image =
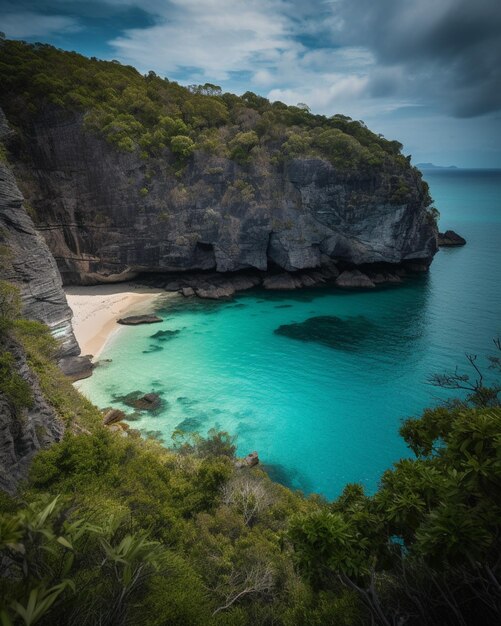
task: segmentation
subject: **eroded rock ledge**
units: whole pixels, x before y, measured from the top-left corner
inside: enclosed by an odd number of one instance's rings
[[[216,272],[188,272],[180,274],[154,275],[140,275],[137,280],[143,284],[163,289],[169,292],[177,292],[186,297],[195,297],[218,300],[232,298],[235,293],[259,287],[269,290],[293,290],[312,287],[331,286],[348,289],[372,289],[378,286],[401,284],[408,276],[426,272],[430,262],[399,264],[395,265],[385,264],[366,265],[359,268],[338,266],[329,258],[326,263],[318,268],[306,271],[286,272],[278,269],[274,272],[242,272],[221,274]]]

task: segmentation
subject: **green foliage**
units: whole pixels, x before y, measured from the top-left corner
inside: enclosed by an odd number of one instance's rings
[[[21,306],[21,302],[19,289],[13,285],[5,281],[0,281],[0,335],[11,328],[15,319],[20,316]]]
[[[86,518],[74,516],[68,499],[65,507],[59,497],[38,496],[27,506],[18,509],[2,520],[0,546],[3,558],[9,561],[10,577],[4,580],[0,592],[3,609],[2,620],[4,624],[23,623],[27,626],[37,623],[84,623],[95,615],[99,616],[98,621],[111,624],[127,624],[129,605],[134,598],[140,597],[150,577],[161,570],[167,552],[158,542],[150,541],[143,532],[128,533],[123,524],[112,519],[100,527]]]
[[[361,144],[358,139],[345,133],[338,129],[331,129],[319,133],[313,140],[313,145],[321,151],[337,169],[358,169],[368,164],[371,156],[370,151]]]
[[[10,352],[2,352],[0,355],[0,394],[4,395],[17,415],[20,416],[23,408],[30,408],[33,404],[33,395],[29,383],[20,376],[16,370],[16,362],[13,356]]]
[[[56,411],[59,417],[69,426],[77,424],[85,428],[93,427],[102,421],[102,417],[99,411],[75,389],[68,378],[62,374],[54,360],[58,350],[58,343],[52,336],[48,328],[42,323],[20,319],[15,322],[14,328],[15,336],[24,348],[30,368],[36,373],[40,386],[45,398]]]
[[[66,434],[62,442],[37,455],[33,465],[26,499],[35,500],[38,493],[63,494],[64,503],[71,497],[72,518],[82,519],[104,530],[108,519],[113,518],[112,533],[103,537],[96,531],[83,560],[86,564],[85,571],[66,576],[76,582],[77,594],[73,600],[67,599],[63,615],[68,615],[68,603],[83,607],[71,623],[82,624],[89,598],[77,595],[82,577],[91,582],[98,611],[104,611],[107,597],[116,597],[109,587],[120,589],[131,596],[125,621],[105,623],[134,623],[137,618],[153,624],[214,623],[238,623],[237,615],[244,617],[261,607],[264,623],[274,614],[280,615],[290,596],[286,582],[293,572],[286,575],[288,556],[279,552],[277,530],[284,529],[291,511],[301,509],[305,503],[297,496],[263,478],[258,480],[263,489],[274,494],[251,526],[245,524],[239,506],[229,507],[224,503],[223,488],[234,475],[241,476],[233,467],[234,439],[225,433],[212,432],[208,438],[178,436],[177,451],[169,451],[155,442],[120,437],[103,427],[97,427],[88,435]],[[139,592],[127,590],[139,565],[150,568],[151,574]],[[151,568],[148,555],[151,547],[163,554],[159,569]],[[113,570],[93,565],[93,553],[104,554]],[[19,528],[15,524],[7,533],[10,543],[19,542]],[[64,540],[58,542],[63,550],[70,542],[76,555],[74,543],[65,533],[59,533]],[[269,605],[269,590],[274,587],[275,605]],[[57,612],[54,608],[50,614],[54,624]]]
[[[184,455],[192,454],[202,458],[222,456],[230,458],[234,458],[236,447],[235,443],[236,437],[232,436],[228,433],[212,429],[208,431],[208,436],[204,438],[197,433],[185,432],[179,429],[173,433],[174,449]]]
[[[171,138],[170,142],[170,146],[173,153],[183,158],[188,158],[195,149],[195,145],[191,138],[187,136],[183,135],[176,135]]]
[[[184,87],[150,72],[143,77],[132,67],[85,57],[41,44],[28,44],[17,41],[5,41],[0,48],[0,80],[3,88],[0,94],[0,103],[12,121],[22,128],[43,108],[54,106],[83,113],[86,129],[103,137],[121,151],[139,153],[145,159],[165,157],[170,149],[178,163],[173,165],[179,170],[179,161],[186,162],[196,150],[232,159],[242,166],[256,165],[263,154],[275,167],[281,167],[284,160],[296,157],[318,157],[329,160],[337,169],[349,173],[360,169],[366,172],[396,171],[403,174],[402,185],[394,190],[394,203],[405,202],[409,177],[421,177],[401,154],[402,145],[371,132],[364,123],[342,115],[328,117],[311,113],[306,105],[288,106],[281,102],[274,102],[248,91],[242,97],[222,92],[221,88],[209,83]],[[427,197],[427,190],[423,184],[423,197]]]
[[[368,566],[363,549],[364,542],[341,514],[320,510],[305,518],[297,518],[291,521],[289,532],[289,537],[295,547],[295,554],[301,568],[317,587],[330,575],[343,572],[358,579]]]
[[[259,143],[259,139],[257,135],[254,131],[250,131],[246,132],[240,132],[230,141],[229,146],[231,153],[231,158],[240,163],[245,163],[249,161],[251,150]]]
[[[288,137],[282,147],[283,151],[289,156],[294,157],[306,155],[310,152],[311,146],[311,138],[305,133],[300,134],[292,132],[288,134]]]

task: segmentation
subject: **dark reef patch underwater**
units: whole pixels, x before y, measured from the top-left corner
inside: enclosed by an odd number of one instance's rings
[[[348,350],[358,350],[368,338],[378,332],[378,327],[365,316],[357,316],[345,319],[334,316],[316,316],[308,319],[303,322],[281,325],[274,332],[279,335],[306,342],[314,342],[337,349]]]

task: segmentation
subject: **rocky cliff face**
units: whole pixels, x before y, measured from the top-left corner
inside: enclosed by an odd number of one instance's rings
[[[0,346],[0,352],[9,352],[14,358],[15,370],[29,385],[32,392],[33,400],[31,408],[16,411],[7,397],[0,392],[0,489],[10,493],[14,492],[18,483],[26,474],[31,461],[36,452],[59,440],[64,432],[64,426],[56,415],[54,410],[46,401],[40,389],[37,378],[28,365],[23,349],[13,339],[4,339]]]
[[[167,149],[160,159],[143,159],[138,152],[124,153],[85,130],[81,115],[52,108],[38,116],[14,150],[18,154],[16,173],[36,214],[35,221],[55,257],[65,283],[89,283],[124,280],[142,272],[162,272],[196,270],[231,272],[247,269],[265,270],[277,267],[290,271],[318,267],[328,256],[347,266],[375,263],[400,264],[418,260],[427,266],[437,250],[436,228],[426,209],[426,191],[418,173],[408,166],[397,171],[340,171],[322,159],[312,158],[273,163],[264,152],[249,165],[239,165],[234,161],[200,152],[193,155],[183,170],[175,172],[173,157]]]
[[[24,204],[24,200],[12,172],[7,164],[0,161],[0,280],[6,280],[18,286],[21,293],[24,317],[46,323],[61,345],[61,356],[78,355],[80,351],[72,330],[71,321],[72,313],[67,303],[57,265],[43,237],[37,232]],[[11,132],[0,109],[0,142],[7,141]]]
[[[60,357],[68,357],[81,353],[71,327],[72,312],[68,307],[56,263],[44,239],[36,230],[26,210],[23,198],[9,165],[0,161],[0,279],[16,285],[20,290],[24,317],[46,323],[60,343]],[[36,451],[51,444],[62,436],[63,426],[52,407],[45,401],[36,377],[29,367],[22,347],[13,338],[3,337],[0,341],[0,354],[9,353],[13,356],[14,370],[30,387],[34,399],[30,409],[16,409],[6,396],[0,392],[0,488],[13,493],[20,478],[25,475],[30,462]],[[0,109],[0,146],[11,137],[11,132]]]

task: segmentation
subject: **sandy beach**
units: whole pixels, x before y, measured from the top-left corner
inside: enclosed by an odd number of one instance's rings
[[[167,297],[166,292],[160,289],[149,288],[131,283],[121,283],[117,284],[90,286],[71,286],[64,288],[68,303],[73,312],[73,327],[76,338],[80,346],[82,355],[93,355],[96,359],[111,334],[121,327],[116,323],[117,318],[126,315],[152,313],[154,303],[162,296]]]

